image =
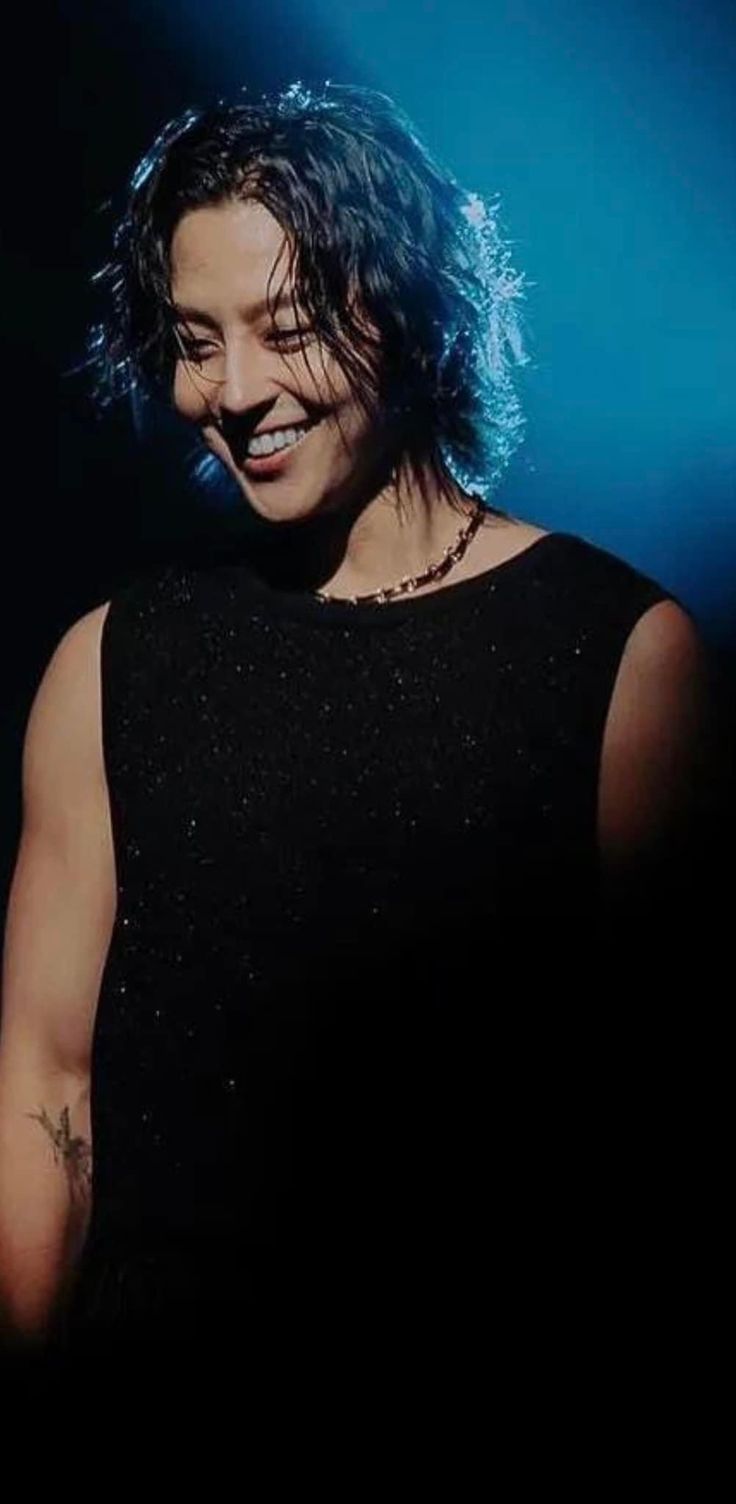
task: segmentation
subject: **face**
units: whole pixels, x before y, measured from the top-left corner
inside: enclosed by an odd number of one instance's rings
[[[171,293],[180,318],[175,330],[181,355],[175,366],[173,398],[177,412],[199,427],[207,446],[224,464],[253,508],[264,517],[276,522],[337,510],[354,492],[377,456],[374,426],[352,394],[346,377],[310,328],[305,311],[292,306],[288,245],[278,221],[258,201],[229,202],[188,211],[178,223],[171,246]],[[285,446],[266,454],[275,441]]]

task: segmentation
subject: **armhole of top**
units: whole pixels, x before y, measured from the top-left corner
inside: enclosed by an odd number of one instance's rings
[[[114,798],[114,756],[116,719],[125,696],[126,664],[126,642],[130,653],[129,665],[132,665],[132,637],[131,620],[135,611],[148,601],[156,590],[163,590],[175,571],[175,565],[167,564],[139,572],[110,594],[107,613],[101,629],[99,650],[100,708],[103,764],[111,806]]]

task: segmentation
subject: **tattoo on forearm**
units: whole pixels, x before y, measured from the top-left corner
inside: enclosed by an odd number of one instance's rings
[[[64,1164],[73,1201],[88,1201],[92,1180],[92,1151],[90,1143],[81,1135],[73,1136],[71,1132],[69,1109],[66,1105],[61,1112],[57,1127],[44,1108],[38,1113],[25,1114],[40,1123],[52,1140],[55,1160]]]

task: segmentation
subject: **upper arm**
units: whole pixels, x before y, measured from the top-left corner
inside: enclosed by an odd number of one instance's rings
[[[22,1077],[84,1077],[88,1074],[96,1001],[114,920],[116,897],[114,854],[102,746],[99,658],[102,628],[109,602],[78,619],[61,638],[44,672],[31,707],[23,745],[22,786],[23,809],[21,835],[9,897],[3,953],[2,1019],[0,1026],[0,1078],[3,1086]]]
[[[709,659],[693,619],[674,600],[659,602],[644,613],[630,635],[620,663],[605,725],[598,784],[598,830],[600,859],[603,876],[613,884],[639,871],[656,869],[664,875],[668,862],[687,861],[690,845],[713,789],[716,751],[714,708]]]

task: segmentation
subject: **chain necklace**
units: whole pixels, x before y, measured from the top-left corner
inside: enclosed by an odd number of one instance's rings
[[[433,580],[441,578],[461,559],[486,513],[486,506],[480,502],[470,520],[461,531],[455,542],[446,549],[441,559],[419,575],[404,578],[395,585],[387,587],[359,596],[341,597],[321,591],[316,592],[317,598],[326,603],[337,602],[358,605],[366,603],[377,603],[382,604],[400,595],[413,592],[421,586]]]

